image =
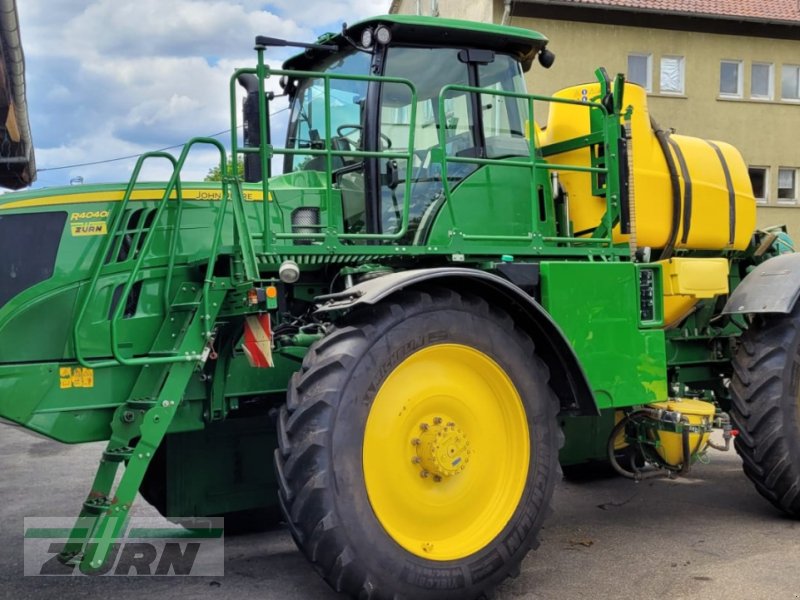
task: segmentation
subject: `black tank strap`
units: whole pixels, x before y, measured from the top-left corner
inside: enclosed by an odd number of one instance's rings
[[[687,243],[690,230],[692,213],[692,183],[687,164],[683,153],[678,143],[670,137],[667,137],[668,142],[675,153],[679,164],[684,182],[683,207],[683,228],[681,240],[682,244]]]
[[[728,164],[720,148],[713,142],[705,140],[715,151],[721,163],[725,178],[728,191],[729,201],[729,245],[733,245],[735,239],[736,217],[736,195],[731,176]]]
[[[658,142],[666,161],[671,183],[672,209],[672,220],[669,237],[667,243],[660,253],[659,260],[664,260],[670,258],[674,251],[675,243],[677,239],[680,222],[680,205],[681,201],[679,180],[677,170],[674,159],[670,150],[668,139],[668,133],[661,129],[651,115],[651,128],[656,136]]]

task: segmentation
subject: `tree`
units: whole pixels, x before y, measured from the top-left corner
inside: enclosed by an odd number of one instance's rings
[[[221,168],[219,164],[208,170],[208,173],[203,180],[212,182],[217,181],[221,181]],[[237,161],[237,173],[239,177],[243,177],[244,173],[244,162],[242,157],[239,157]],[[229,154],[228,159],[228,166],[229,170],[233,160]]]

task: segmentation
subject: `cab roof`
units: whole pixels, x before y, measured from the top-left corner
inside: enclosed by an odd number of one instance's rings
[[[365,28],[386,25],[392,33],[392,44],[398,43],[436,47],[462,47],[492,50],[512,55],[522,64],[523,70],[527,71],[536,55],[548,43],[548,39],[537,31],[516,27],[471,21],[427,16],[403,15],[382,15],[363,20],[347,28],[346,35],[357,42]],[[285,69],[308,70],[314,63],[330,53],[317,50],[308,50],[288,59],[283,65]],[[342,49],[350,46],[341,33],[328,33],[321,36],[316,43],[337,45]]]

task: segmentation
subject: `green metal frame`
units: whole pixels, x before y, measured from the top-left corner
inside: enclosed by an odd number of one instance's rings
[[[169,153],[159,151],[142,154],[137,161],[121,202],[116,205],[108,232],[100,249],[96,256],[89,283],[80,300],[72,332],[73,345],[77,362],[87,368],[103,368],[123,365],[130,366],[165,364],[200,360],[201,354],[192,350],[187,355],[149,356],[126,358],[120,353],[117,326],[123,315],[125,304],[148,255],[156,228],[174,191],[177,205],[175,226],[172,230],[170,251],[164,285],[164,307],[166,313],[170,305],[170,294],[183,206],[183,202],[180,174],[191,149],[197,144],[207,144],[216,148],[220,153],[221,172],[224,180],[228,180],[227,154],[221,142],[212,138],[200,137],[188,141],[177,160]],[[80,331],[89,305],[96,292],[98,283],[122,222],[124,214],[136,186],[142,167],[147,160],[155,158],[167,159],[172,165],[173,171],[157,207],[153,224],[145,235],[144,241],[118,300],[110,321],[110,351],[113,358],[109,360],[89,360],[82,353],[80,339]],[[208,257],[201,301],[203,305],[202,318],[205,324],[202,335],[206,341],[212,337],[213,322],[210,317],[209,292],[213,284],[213,270],[218,256],[222,227],[229,196],[227,184],[223,186],[219,213],[216,220]],[[234,211],[236,226],[240,239],[249,239],[246,222],[241,208],[242,200],[237,186],[233,204],[240,209]]]
[[[275,155],[325,156],[325,180],[333,181],[333,157],[404,159],[409,167],[413,159],[417,96],[416,87],[408,79],[366,75],[349,75],[269,68],[264,61],[264,48],[257,47],[258,63],[256,68],[237,69],[230,79],[231,117],[231,144],[233,156],[255,153],[259,154],[262,173],[268,174],[271,160]],[[609,158],[604,166],[586,167],[548,163],[536,155],[535,140],[530,135],[528,160],[471,158],[441,155],[439,160],[445,182],[448,163],[467,163],[485,166],[500,165],[526,169],[532,172],[560,170],[606,175],[607,210],[592,237],[549,236],[540,238],[493,235],[482,236],[466,235],[454,230],[449,243],[423,246],[395,245],[390,255],[451,255],[455,253],[506,254],[508,242],[530,242],[529,247],[515,249],[516,255],[587,256],[613,260],[631,256],[627,246],[614,244],[611,233],[619,218],[620,203],[619,170],[617,161]],[[243,147],[239,142],[236,97],[237,80],[242,75],[255,75],[258,80],[259,98],[260,140],[269,140],[269,102],[265,82],[266,78],[286,76],[291,79],[318,79],[323,80],[326,148],[322,149],[287,149],[264,143],[257,147]],[[404,85],[411,91],[411,105],[408,149],[404,152],[337,150],[331,149],[330,86],[332,80],[357,81]],[[341,211],[334,197],[334,188],[329,184],[323,191],[328,216],[322,232],[295,233],[270,230],[271,194],[269,176],[262,179],[264,231],[251,236],[262,241],[260,254],[382,256],[388,254],[386,247],[351,242],[397,242],[408,232],[411,180],[405,180],[401,227],[397,232],[389,234],[344,233]],[[599,129],[590,135],[540,149],[543,156],[600,144],[605,145],[608,154],[615,154],[619,144],[621,113],[609,111],[601,102],[588,102],[468,86],[446,85],[440,91],[438,102],[442,111],[447,92],[454,91],[517,98],[527,102],[529,121],[533,123],[533,102],[538,101],[578,105],[600,116],[591,120],[600,123]],[[320,244],[284,247],[276,242],[296,239],[318,240]],[[445,184],[446,205],[452,218],[451,190]],[[245,265],[250,264],[250,248],[244,248]],[[248,279],[257,279],[254,267],[247,270]],[[439,130],[440,145],[443,149],[445,130]],[[482,242],[479,248],[473,242]]]
[[[615,248],[611,233],[614,225],[619,220],[619,173],[617,163],[611,159],[604,167],[587,167],[549,163],[538,157],[534,135],[528,135],[529,156],[527,161],[506,159],[490,159],[441,155],[442,180],[447,181],[447,162],[485,166],[498,165],[527,169],[531,172],[531,181],[535,180],[536,171],[570,171],[606,175],[607,188],[604,192],[607,206],[602,221],[604,228],[598,228],[591,238],[555,236],[542,238],[544,242],[584,246],[595,246],[607,248],[610,255],[629,256],[629,250],[622,248]],[[573,105],[602,113],[603,129],[593,134],[541,148],[542,155],[553,155],[601,143],[610,148],[617,148],[619,141],[618,115],[609,114],[605,106],[597,102],[584,102],[562,98],[460,85],[446,85],[441,90],[438,101],[440,114],[445,114],[445,102],[447,93],[452,91],[517,99],[526,101],[528,122],[534,124],[534,102],[539,101]],[[529,241],[530,237],[487,235],[463,235],[465,241],[485,241],[502,243],[516,241]],[[455,216],[452,211],[451,189],[444,185],[446,204],[455,223]],[[441,149],[446,147],[446,127],[440,127],[439,132],[439,142]],[[536,188],[530,186],[532,212],[537,207]],[[532,213],[532,229],[536,216]]]

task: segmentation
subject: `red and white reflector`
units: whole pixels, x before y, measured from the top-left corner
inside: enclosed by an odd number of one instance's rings
[[[274,367],[272,353],[272,333],[269,313],[256,316],[249,316],[245,318],[243,350],[251,367],[264,368]]]

